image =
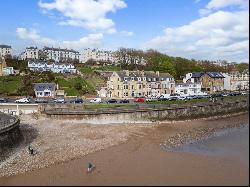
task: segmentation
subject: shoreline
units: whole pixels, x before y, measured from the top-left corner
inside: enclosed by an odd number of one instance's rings
[[[11,181],[17,181],[21,180],[23,182],[25,181],[20,178],[30,178],[30,176],[37,177],[37,173],[43,173],[47,170],[53,170],[64,165],[69,165],[72,163],[82,159],[84,160],[89,157],[95,155],[102,154],[102,152],[108,152],[111,150],[120,149],[120,147],[130,145],[134,143],[135,151],[141,147],[147,146],[152,147],[159,152],[161,144],[167,144],[168,140],[175,140],[175,145],[181,145],[180,142],[185,145],[187,138],[195,139],[196,142],[203,138],[210,133],[213,133],[221,129],[240,127],[249,123],[248,115],[248,111],[246,112],[239,112],[241,113],[212,117],[192,120],[164,122],[156,123],[156,125],[143,124],[127,125],[116,125],[115,129],[121,130],[120,126],[126,126],[126,128],[122,130],[127,130],[132,131],[125,135],[123,141],[117,141],[111,145],[112,144],[106,145],[101,149],[98,149],[94,151],[87,154],[83,154],[73,157],[66,159],[66,161],[59,161],[42,168],[34,169],[34,171],[28,171],[17,173],[18,175],[11,176],[5,175],[0,178],[0,184],[9,184],[5,181]],[[222,123],[215,127],[210,127],[212,123],[213,125],[217,120]],[[97,124],[96,128],[100,128],[101,126]],[[198,156],[192,155],[190,157],[196,157]],[[127,126],[133,126],[131,129]],[[176,155],[184,155],[182,154],[178,154],[174,153]],[[227,122],[231,123],[228,126]],[[88,124],[87,126],[91,128]],[[52,183],[50,181],[48,184]],[[184,154],[186,156],[188,154]]]

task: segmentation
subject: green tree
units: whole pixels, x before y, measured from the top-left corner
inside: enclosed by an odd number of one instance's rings
[[[81,83],[79,82],[78,82],[74,84],[74,88],[79,91],[83,89],[81,88],[83,88]]]

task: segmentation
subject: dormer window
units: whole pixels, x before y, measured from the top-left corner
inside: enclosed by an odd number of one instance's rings
[[[134,77],[131,77],[131,80],[134,81]]]

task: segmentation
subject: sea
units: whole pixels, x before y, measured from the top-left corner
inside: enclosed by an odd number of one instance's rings
[[[175,148],[171,151],[181,152],[185,152],[198,154],[210,156],[217,156],[232,159],[243,162],[248,165],[249,165],[249,125],[247,125],[247,126],[239,128],[228,129],[219,131],[217,132],[212,136],[202,140],[189,144],[183,145],[177,148]]]

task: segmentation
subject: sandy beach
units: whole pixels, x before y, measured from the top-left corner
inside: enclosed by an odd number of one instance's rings
[[[196,155],[197,154],[169,152],[163,150],[161,146],[175,146],[196,139],[211,135],[218,130],[225,128],[241,127],[249,124],[248,113],[228,117],[183,121],[171,123],[163,122],[160,124],[133,124],[91,125],[82,124],[78,121],[66,121],[42,119],[37,120],[33,119],[29,116],[22,118],[22,124],[20,128],[25,133],[37,132],[33,138],[32,144],[39,154],[32,156],[28,155],[27,150],[25,146],[0,165],[0,185],[249,185],[249,167],[240,161],[221,157]],[[93,162],[96,166],[96,170],[91,174],[86,173],[87,165],[89,161]]]

